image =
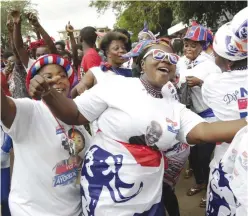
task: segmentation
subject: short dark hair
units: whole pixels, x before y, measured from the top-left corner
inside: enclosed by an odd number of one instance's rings
[[[105,35],[104,35],[102,39],[100,44],[100,48],[104,53],[105,57],[110,44],[111,44],[112,41],[117,40],[123,41],[126,47],[128,40],[128,39],[124,34],[117,32],[109,32]]]
[[[84,41],[90,46],[93,47],[95,45],[97,37],[96,30],[96,29],[90,26],[88,26],[84,28],[80,31],[80,40],[81,42]]]
[[[9,51],[5,51],[3,54],[3,58],[6,59],[7,59],[15,54],[12,53],[14,52]]]
[[[82,44],[76,44],[77,49],[83,50]]]
[[[55,43],[55,46],[58,45],[60,45],[64,51],[65,49],[65,43],[62,41],[58,41]]]
[[[115,29],[114,32],[118,32],[124,34],[128,39],[128,41],[126,45],[126,48],[128,52],[132,49],[132,42],[130,36],[131,38],[131,36],[127,30],[125,29],[120,29],[122,28],[118,29]]]
[[[59,55],[63,58],[66,54],[72,61],[72,56],[70,52],[66,50],[62,50],[64,51],[59,52]]]

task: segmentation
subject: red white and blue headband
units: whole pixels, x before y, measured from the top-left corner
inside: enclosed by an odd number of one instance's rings
[[[74,81],[75,72],[73,68],[68,60],[63,58],[58,55],[52,54],[48,54],[43,56],[42,56],[35,61],[28,71],[26,81],[26,86],[28,90],[29,88],[30,82],[33,77],[38,74],[39,70],[46,65],[53,64],[59,65],[64,68],[65,71],[68,77],[69,83],[70,81],[70,86],[72,86]]]

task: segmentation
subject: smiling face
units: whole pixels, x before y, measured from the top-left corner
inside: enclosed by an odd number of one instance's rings
[[[201,52],[202,51],[202,47],[201,43],[197,41],[194,41],[186,39],[184,41],[184,53],[187,58],[193,61],[194,60],[196,59]]]
[[[123,55],[128,52],[127,51],[124,42],[120,40],[113,40],[110,44],[106,52],[108,60],[112,65],[122,65],[126,60],[122,58],[122,54]]]
[[[142,70],[144,73],[144,78],[153,86],[157,88],[162,88],[166,83],[172,79],[175,75],[176,66],[172,64],[166,59],[159,61],[154,59],[152,53],[151,54],[141,61],[141,66]],[[146,51],[148,52],[152,49],[158,49],[163,51],[167,53],[173,53],[172,49],[168,46],[167,46],[160,44],[156,44],[152,46]]]
[[[65,71],[61,66],[54,64],[50,64],[45,66],[40,69],[39,74],[40,75],[46,79],[49,84],[49,86],[54,88],[55,89],[60,93],[65,94],[63,95],[67,96],[69,95],[70,87],[70,83],[68,79],[67,75]]]

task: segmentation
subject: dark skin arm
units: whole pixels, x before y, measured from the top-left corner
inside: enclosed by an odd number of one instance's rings
[[[222,142],[226,142],[230,143],[237,132],[243,127],[247,125],[247,123],[245,119],[239,119],[241,120],[225,121],[221,121],[210,123],[201,123],[196,126],[188,133],[187,138],[188,143],[192,144],[209,143]]]
[[[42,37],[44,39],[45,43],[48,47],[52,54],[58,54],[57,51],[56,47],[48,33],[46,32],[39,22],[37,17],[34,14],[30,13],[26,15],[28,16],[27,17],[30,23],[34,26],[35,30],[35,31],[39,32],[39,33]]]
[[[22,36],[21,31],[21,16],[19,11],[15,10],[16,11],[12,11],[11,14],[13,20],[14,26],[14,31],[13,36],[14,40],[14,45],[19,56],[21,61],[26,68],[28,67],[29,56],[28,53],[23,44]]]
[[[16,106],[12,99],[6,96],[1,87],[1,120],[4,125],[8,128],[10,128],[15,118],[16,114]]]
[[[85,90],[92,88],[96,83],[96,81],[95,77],[91,71],[89,70],[82,78],[78,84],[72,89],[71,94],[72,98],[78,97],[77,96],[82,94]]]
[[[70,22],[68,22],[68,24],[66,26],[66,30],[70,39],[71,44],[72,48],[72,55],[74,66],[77,69],[79,65],[78,54],[77,50],[76,41],[74,37],[73,31],[74,29],[70,24]]]
[[[14,45],[14,36],[13,38],[14,25],[13,21],[11,19],[10,13],[7,18],[7,24],[6,24],[7,26],[9,38],[10,42],[11,48],[14,54],[16,63],[21,63],[21,61],[16,49]]]
[[[80,114],[76,105],[73,100],[67,98],[58,92],[53,88],[49,89],[47,81],[42,77],[40,75],[36,75],[31,81],[30,86],[30,95],[35,97],[39,96],[40,92],[46,92],[40,96],[42,96],[42,98],[51,110],[55,116],[56,116],[62,121],[70,125],[83,125],[88,123],[87,119],[81,114]],[[231,142],[236,133],[243,127],[247,125],[247,123],[245,119],[231,121],[221,122],[208,123],[204,122],[199,124],[192,129],[187,136],[187,140],[189,144],[212,143],[224,141],[227,142]]]
[[[29,89],[30,96],[36,98],[42,98],[42,99],[46,104],[54,115],[60,119],[60,120],[69,125],[84,125],[89,123],[87,119],[82,115],[80,114],[76,105],[73,100],[68,98],[62,94],[57,92],[54,88],[49,88],[49,83],[54,82],[56,82],[56,80],[49,80],[39,75],[37,75],[31,80],[30,84]],[[61,108],[57,108],[61,106]]]

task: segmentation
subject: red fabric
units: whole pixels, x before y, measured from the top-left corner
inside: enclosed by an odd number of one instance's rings
[[[2,72],[0,72],[1,86],[3,90],[5,95],[10,96],[11,96],[10,92],[9,91],[7,82],[6,77]]]
[[[101,62],[101,58],[100,56],[95,49],[91,48],[89,49],[88,49],[86,53],[84,55],[82,59],[81,67],[82,67],[84,72],[86,73],[89,69],[95,66],[100,66]]]
[[[124,146],[125,146],[128,151],[130,152],[137,162],[139,164],[142,166],[149,167],[159,167],[161,162],[162,155],[160,151],[158,151],[154,150],[147,146],[131,144],[126,143],[118,141],[120,143]],[[164,157],[164,161],[166,162],[166,160]]]

